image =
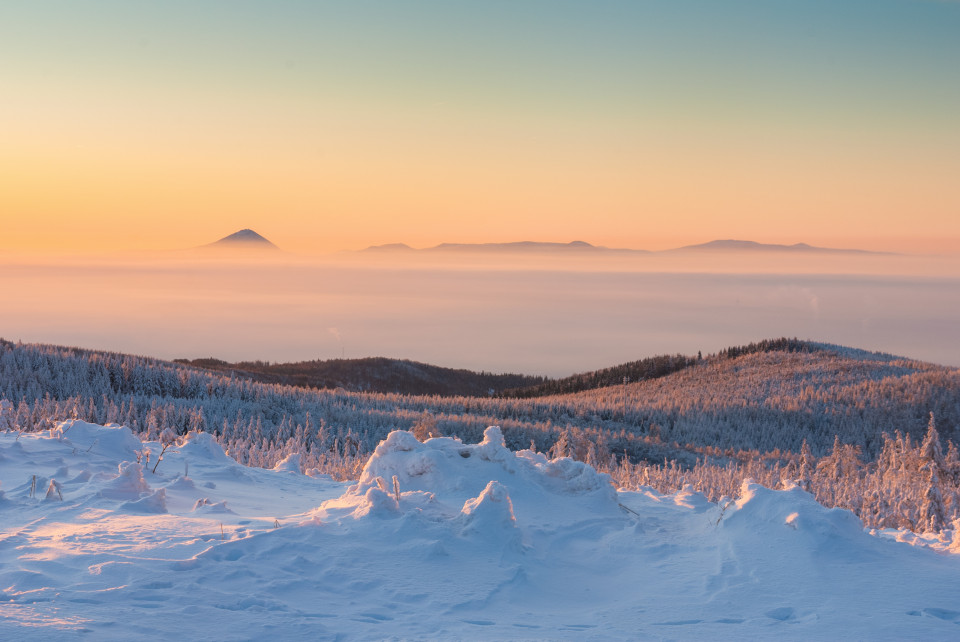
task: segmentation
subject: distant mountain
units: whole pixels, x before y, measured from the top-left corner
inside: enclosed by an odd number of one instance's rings
[[[575,241],[568,243],[523,241],[519,242],[469,244],[451,243],[444,243],[428,249],[430,251],[516,252],[601,251],[610,249],[600,246],[595,246],[582,241]]]
[[[365,251],[377,252],[410,251],[418,251],[408,245],[403,243],[392,243],[388,244],[367,247]]]
[[[580,241],[565,243],[525,241],[500,243],[444,243],[431,247],[418,249],[402,243],[395,243],[368,247],[363,252],[396,252],[426,254],[484,253],[517,254],[576,254],[581,256],[634,255],[666,255],[680,253],[708,252],[713,253],[763,253],[862,255],[890,255],[886,252],[878,252],[856,249],[841,249],[812,246],[806,243],[787,244],[766,244],[753,241],[727,239],[657,251],[652,251],[641,249],[611,248]]]
[[[883,253],[856,249],[841,249],[817,247],[804,243],[798,243],[790,245],[778,244],[767,244],[746,240],[731,240],[716,240],[701,244],[684,246],[666,252],[770,252],[836,254],[887,254]]]
[[[649,254],[647,250],[617,249],[593,245],[583,241],[574,241],[567,243],[524,241],[517,242],[493,243],[444,243],[428,248],[416,249],[402,243],[396,243],[369,247],[362,251],[371,252],[396,251],[426,253],[577,253],[591,254],[612,253],[632,253]]]
[[[250,229],[243,229],[215,242],[202,246],[203,248],[216,249],[245,250],[265,250],[276,251],[280,249],[277,246],[261,235]]]

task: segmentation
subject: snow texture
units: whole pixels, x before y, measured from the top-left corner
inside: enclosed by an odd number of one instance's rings
[[[957,544],[901,531],[867,532],[850,512],[821,506],[799,487],[776,491],[745,480],[738,498],[713,504],[689,486],[673,496],[615,490],[609,477],[578,461],[507,450],[499,428],[489,428],[478,445],[442,437],[419,443],[410,432],[395,431],[381,442],[354,484],[301,474],[294,455],[272,470],[246,468],[229,459],[208,434],[192,434],[169,448],[156,469],[136,459],[147,448],[159,454],[160,443],[141,444],[126,428],[66,422],[43,434],[0,433],[0,640],[173,638],[198,639],[591,639],[956,639],[960,633],[960,559]]]

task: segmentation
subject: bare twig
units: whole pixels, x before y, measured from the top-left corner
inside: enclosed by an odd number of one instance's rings
[[[640,514],[621,503],[618,503],[619,507],[628,512],[640,518]]]
[[[158,457],[152,470],[152,473],[155,474],[156,469],[163,457],[163,455],[170,444],[163,445],[162,451]]]

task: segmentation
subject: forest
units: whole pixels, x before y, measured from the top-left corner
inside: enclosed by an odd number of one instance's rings
[[[354,391],[453,396],[487,396],[508,389],[525,390],[548,381],[544,377],[515,374],[497,374],[441,367],[408,360],[370,357],[358,359],[340,359],[318,360],[290,363],[271,363],[260,361],[232,363],[213,358],[188,359],[176,359],[175,362],[268,383],[276,383],[315,388],[341,388]]]
[[[960,423],[960,370],[837,346],[782,338],[728,349],[717,354],[673,359],[674,367],[657,358],[609,369],[592,381],[615,383],[595,388],[585,376],[580,390],[525,398],[501,396],[440,396],[316,389],[257,381],[245,376],[137,356],[0,340],[0,430],[29,431],[48,430],[64,419],[121,424],[152,440],[167,430],[179,435],[192,431],[211,432],[241,464],[270,468],[290,454],[299,454],[303,472],[355,479],[370,452],[393,429],[411,430],[421,440],[434,436],[455,436],[467,443],[479,442],[487,425],[500,425],[509,448],[533,450],[582,460],[609,474],[620,487],[651,486],[664,493],[689,486],[716,502],[733,495],[745,477],[773,487],[798,483],[825,505],[852,509],[868,527],[940,532],[960,516],[960,465],[956,445]],[[657,376],[620,375],[632,367],[635,374],[645,367]]]

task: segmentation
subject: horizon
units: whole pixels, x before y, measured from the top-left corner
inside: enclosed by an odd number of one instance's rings
[[[879,250],[864,238],[861,244],[850,238],[846,244],[821,245],[804,238],[790,238],[773,241],[766,241],[743,237],[721,236],[711,238],[690,235],[688,241],[680,245],[663,241],[644,246],[620,244],[606,245],[586,240],[585,236],[552,240],[535,237],[516,237],[497,240],[477,240],[473,241],[443,240],[436,243],[416,245],[401,241],[390,241],[375,244],[328,249],[299,247],[293,250],[274,242],[271,236],[251,227],[243,227],[221,236],[164,247],[144,248],[133,245],[109,248],[117,256],[158,256],[204,250],[220,246],[236,245],[241,257],[244,246],[263,244],[279,249],[285,255],[318,258],[375,250],[408,249],[417,252],[439,249],[467,249],[502,247],[513,247],[520,250],[522,246],[582,247],[604,250],[644,253],[655,255],[688,249],[707,249],[724,244],[740,244],[773,250],[796,248],[881,255],[924,256],[936,256],[949,257],[960,256],[960,247],[944,250],[931,247],[909,249],[910,243],[884,243]],[[72,257],[103,256],[103,248],[73,246],[60,248],[0,247],[0,256],[49,258],[53,256]],[[738,248],[723,248],[734,253]]]

